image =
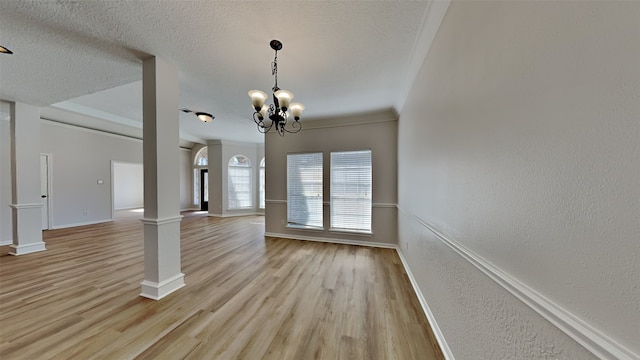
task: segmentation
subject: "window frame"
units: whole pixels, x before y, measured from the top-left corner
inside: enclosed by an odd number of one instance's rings
[[[287,153],[286,167],[287,185],[287,216],[286,227],[294,229],[317,230],[324,231],[324,153],[321,151],[313,151],[315,152]],[[297,188],[292,187],[292,172],[290,167],[292,163],[291,159],[297,156],[309,156],[314,155],[319,156],[319,159],[315,159],[318,163],[314,165],[319,167],[319,171],[311,169],[307,177],[313,180],[310,184],[308,191],[312,193],[315,192],[317,196],[310,196],[300,195],[299,192],[293,191]],[[313,200],[315,211],[310,214],[315,218],[311,221],[301,222],[297,221],[301,218],[292,216],[292,209],[299,205],[292,200],[292,196],[305,196],[305,200]],[[301,185],[300,191],[305,192],[304,184]],[[307,202],[307,214],[309,214],[309,207]]]
[[[333,151],[330,153],[329,180],[329,231],[334,232],[340,232],[367,235],[373,234],[373,155],[371,149],[361,149],[363,150]],[[356,164],[348,166],[342,165],[347,170],[341,176],[338,172],[338,167],[333,164],[339,160],[333,157],[350,153],[368,153],[368,161],[361,166],[366,169],[368,164],[368,179],[356,185],[357,191],[365,190],[364,192],[365,196],[345,195],[344,192],[340,193],[338,189],[342,188],[346,188],[349,178],[337,184],[338,176],[356,178],[362,176],[359,172],[353,168]],[[340,226],[350,223],[347,221],[341,223],[334,218],[337,212],[341,214],[345,213],[344,207],[348,207],[346,211],[354,212],[350,217],[360,218],[364,217],[356,214],[368,214],[367,225],[362,227],[356,227],[336,226],[338,222]],[[363,209],[358,209],[358,202],[365,202]],[[344,204],[343,207],[337,205],[338,199],[342,199]],[[351,222],[355,225],[362,222],[355,220]],[[366,188],[368,182],[368,190]],[[350,182],[353,188],[353,183]]]
[[[253,192],[252,188],[253,184],[252,177],[253,171],[251,161],[249,157],[241,154],[237,154],[230,157],[227,163],[227,210],[244,210],[253,208]],[[231,199],[231,185],[245,185],[248,190],[239,192],[235,190],[232,192],[236,194],[241,193],[249,193],[244,200],[237,197],[235,199]],[[236,170],[242,169],[248,173],[244,175],[246,183],[235,183],[231,178],[237,176],[232,169]],[[242,157],[246,159],[248,166],[236,165],[232,164],[233,160],[239,157]],[[237,204],[241,201],[249,202],[247,206],[238,206],[232,207],[232,202]]]
[[[264,156],[259,163],[259,184],[258,191],[259,195],[258,208],[261,209],[265,209],[266,205],[266,172],[265,168],[266,162]]]
[[[208,147],[204,145],[195,155],[193,161],[193,192],[192,190],[193,198],[193,205],[201,205],[200,200],[200,173],[201,169],[208,169]],[[202,164],[201,158],[206,160],[206,164]]]

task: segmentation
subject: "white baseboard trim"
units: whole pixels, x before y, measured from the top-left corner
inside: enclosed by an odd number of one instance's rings
[[[454,360],[454,356],[449,347],[442,332],[439,327],[435,318],[429,307],[417,282],[414,277],[402,252],[398,246],[396,246],[396,250],[405,270],[409,278],[415,293],[416,294],[429,323],[440,348],[446,360]]]
[[[176,275],[159,283],[151,281],[145,280],[141,283],[141,291],[140,296],[155,300],[159,300],[185,286],[183,272]]]
[[[41,241],[36,243],[16,245],[10,245],[10,249],[9,254],[15,256],[24,255],[37,252],[45,251],[46,247],[45,243]]]
[[[399,209],[431,232],[441,241],[514,296],[523,302],[536,312],[595,355],[602,359],[621,360],[640,360],[640,355],[633,352],[551,300],[510,275],[494,264],[478,255],[460,243],[448,237],[410,212]]]
[[[0,242],[0,246],[7,246],[12,244],[14,242],[11,240],[5,240],[7,241],[2,241]]]
[[[223,218],[232,217],[249,216],[264,215],[263,213],[259,213],[255,212],[253,213],[244,213],[232,214],[234,213],[228,214],[230,213],[223,214],[213,213],[215,214],[208,213],[207,216],[214,217],[219,217]]]
[[[78,223],[59,225],[55,225],[50,228],[52,229],[60,229],[74,227],[97,224],[109,222],[114,221],[110,219],[105,219],[107,220],[101,220],[93,221]]]
[[[113,211],[124,211],[129,210],[142,209],[145,207],[142,205],[138,206],[136,206],[120,208],[114,208]]]
[[[330,243],[353,245],[362,246],[382,248],[387,248],[396,249],[398,245],[394,244],[382,243],[365,241],[342,239],[328,238],[297,235],[278,233],[265,232],[263,236],[282,238],[298,240],[311,241]]]

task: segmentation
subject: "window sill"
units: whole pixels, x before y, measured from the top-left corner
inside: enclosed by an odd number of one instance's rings
[[[373,236],[373,232],[369,231],[359,231],[355,230],[341,229],[331,228],[330,227],[329,232],[336,233],[340,233],[344,234],[355,235],[371,237]]]
[[[296,230],[301,230],[320,231],[324,231],[324,228],[322,227],[309,226],[301,225],[295,225],[290,224],[286,225],[286,228]]]

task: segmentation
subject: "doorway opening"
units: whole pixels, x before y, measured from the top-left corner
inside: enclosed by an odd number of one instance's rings
[[[143,164],[126,162],[112,161],[112,219],[114,219],[117,211],[137,209],[142,209],[144,206],[144,187]]]
[[[41,229],[46,230],[50,229],[51,223],[50,218],[51,210],[50,212],[51,202],[51,154],[40,154],[40,181],[41,203],[42,203],[41,210]]]

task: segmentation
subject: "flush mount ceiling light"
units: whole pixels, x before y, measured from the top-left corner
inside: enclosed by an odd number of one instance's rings
[[[205,123],[209,123],[210,122],[216,118],[214,116],[208,113],[204,112],[195,112],[189,109],[179,109],[183,112],[188,113],[194,113],[196,117],[200,120]]]
[[[294,96],[291,92],[279,89],[277,81],[278,70],[277,63],[277,52],[282,49],[282,42],[273,39],[270,43],[271,48],[275,51],[274,61],[272,63],[272,74],[275,79],[275,84],[272,90],[273,96],[273,104],[269,105],[264,104],[268,97],[266,93],[259,90],[252,90],[247,93],[252,101],[252,107],[256,110],[253,114],[253,119],[261,133],[266,133],[274,128],[280,136],[284,136],[284,132],[293,133],[298,133],[301,129],[300,116],[305,107],[299,103],[290,103]],[[293,121],[289,121],[290,126],[286,126],[290,116],[293,116]],[[291,114],[287,111],[290,110]]]
[[[9,54],[13,54],[13,52],[5,47],[4,46],[0,46],[0,53]]]

